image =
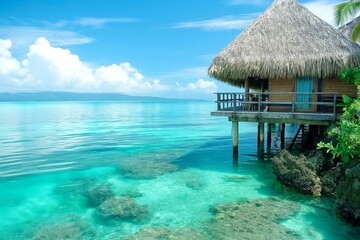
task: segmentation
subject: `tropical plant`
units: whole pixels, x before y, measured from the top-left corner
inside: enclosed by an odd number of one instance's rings
[[[339,157],[343,162],[347,162],[352,159],[360,162],[360,67],[357,68],[344,71],[338,76],[347,82],[353,83],[357,86],[358,92],[358,96],[354,100],[347,96],[343,94],[343,100],[344,104],[343,113],[337,126],[328,132],[328,135],[336,139],[336,143],[331,141],[326,143],[322,142],[318,143],[318,148],[327,148],[327,152],[331,153],[335,157]]]
[[[335,22],[338,26],[342,25],[348,21],[352,18],[356,17],[357,14],[360,10],[360,0],[350,0],[350,1],[343,3],[341,3],[335,6]],[[357,22],[353,30],[351,38],[353,41],[357,41],[359,39],[360,35],[360,21],[358,22]]]

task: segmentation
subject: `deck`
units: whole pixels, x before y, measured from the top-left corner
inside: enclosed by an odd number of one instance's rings
[[[339,109],[337,109],[337,104],[339,100],[336,93],[332,92],[313,92],[309,93],[299,92],[274,92],[270,93],[217,93],[217,111],[211,112],[211,116],[224,116],[229,117],[229,120],[235,120],[239,122],[282,123],[295,124],[328,125],[337,120]],[[316,101],[311,100],[316,98]]]

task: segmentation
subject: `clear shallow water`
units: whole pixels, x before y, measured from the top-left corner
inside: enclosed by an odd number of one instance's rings
[[[131,235],[145,226],[158,226],[176,228],[189,226],[202,230],[206,229],[208,223],[212,221],[214,213],[208,209],[214,205],[238,201],[242,199],[254,200],[278,196],[301,204],[300,212],[280,222],[285,226],[296,231],[304,239],[360,239],[360,229],[348,226],[336,218],[327,198],[313,199],[294,193],[278,185],[272,173],[269,161],[258,161],[256,155],[256,124],[240,123],[240,154],[238,164],[234,164],[231,152],[231,125],[226,118],[210,117],[210,112],[216,107],[212,102],[192,101],[163,101],[133,102],[72,102],[40,103],[0,103],[0,136],[0,239],[31,239],[41,227],[65,221],[70,218],[79,218],[86,222],[96,234],[90,237],[96,239],[112,239]],[[110,184],[116,195],[123,195],[134,188],[143,195],[135,201],[149,209],[150,217],[144,222],[123,221],[109,222],[99,221],[96,216],[96,209],[88,206],[84,188],[101,184]],[[170,162],[178,167],[176,171],[170,172],[151,179],[135,179],[125,175],[122,165],[133,161],[144,162],[151,161]],[[289,133],[296,131],[295,126],[288,128]]]

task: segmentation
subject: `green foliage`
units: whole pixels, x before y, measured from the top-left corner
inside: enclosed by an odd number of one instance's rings
[[[335,21],[338,26],[343,24],[345,23],[352,18],[356,16],[360,9],[360,0],[350,0],[350,1],[336,5],[335,8]],[[355,41],[359,39],[360,35],[360,24],[358,23],[357,23],[353,31],[352,36],[352,40]]]
[[[351,82],[356,84],[358,89],[358,96],[355,100],[345,95],[343,95],[344,108],[343,109],[344,111],[337,126],[328,132],[329,136],[336,139],[336,144],[331,141],[327,143],[321,142],[318,145],[318,149],[322,148],[326,148],[328,153],[332,154],[334,158],[339,157],[343,162],[347,162],[352,159],[360,162],[360,66],[358,68],[347,70],[340,74],[340,78],[344,79],[347,82]]]
[[[355,68],[349,69],[348,69],[344,71],[339,74],[339,77],[348,83],[353,83],[357,85],[360,85],[360,67]]]

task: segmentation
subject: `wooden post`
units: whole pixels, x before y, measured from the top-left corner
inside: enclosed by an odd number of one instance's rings
[[[238,156],[238,121],[237,121],[233,119],[232,122],[232,127],[233,143],[233,156]]]
[[[280,133],[281,145],[281,149],[285,149],[285,124],[280,124]]]
[[[265,82],[264,84],[264,79],[261,79],[261,101],[265,101],[264,97],[264,93],[265,87],[264,89],[265,85],[264,87]]]
[[[249,78],[246,78],[245,81],[245,101],[249,101]]]
[[[249,94],[249,78],[246,78],[245,81],[245,102],[248,102],[250,98],[248,97],[250,97]],[[245,109],[248,110],[250,109],[250,104],[246,103],[245,106],[246,106]]]
[[[258,155],[260,159],[264,159],[264,124],[263,122],[259,122],[258,125]]]
[[[302,147],[304,147],[305,139],[305,126],[303,123],[303,126],[301,130],[302,137],[301,138],[301,143]]]
[[[272,125],[271,123],[267,123],[267,147],[268,153],[270,153],[272,136],[271,135],[271,131]]]

